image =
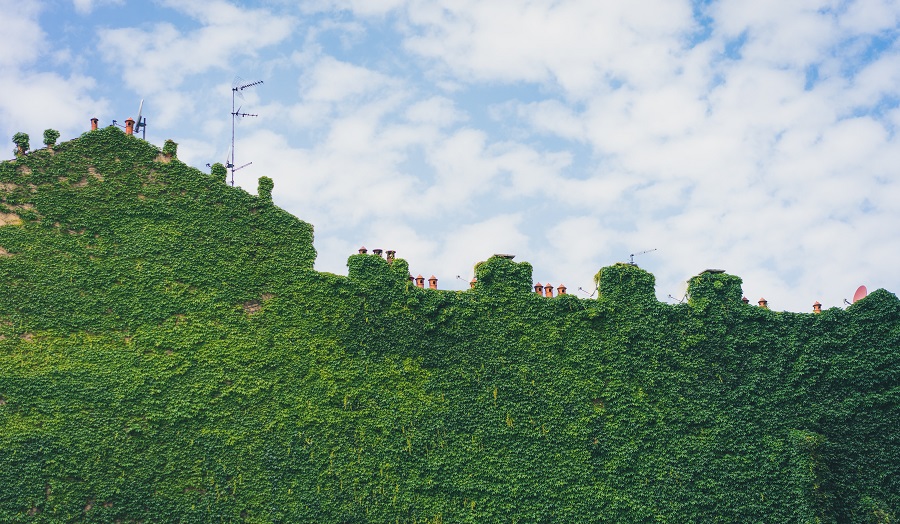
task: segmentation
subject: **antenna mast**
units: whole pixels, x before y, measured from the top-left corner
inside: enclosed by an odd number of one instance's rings
[[[235,124],[237,117],[255,117],[259,115],[255,114],[244,113],[240,112],[241,107],[235,108],[235,96],[239,97],[243,100],[242,91],[247,88],[262,84],[262,80],[249,83],[243,85],[243,80],[239,77],[234,78],[232,90],[232,131],[231,158],[226,160],[227,165],[225,167],[231,169],[231,186],[234,186],[234,172],[253,163],[251,162],[235,168]]]

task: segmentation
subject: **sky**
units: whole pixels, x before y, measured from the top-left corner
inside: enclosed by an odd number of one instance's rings
[[[316,270],[346,275],[346,260],[362,246],[396,251],[415,275],[437,276],[440,289],[467,289],[476,263],[500,252],[534,265],[534,280],[587,298],[595,292],[594,276],[603,266],[632,261],[655,275],[657,298],[670,304],[683,300],[687,279],[711,267],[742,277],[744,295],[753,303],[764,297],[773,310],[809,312],[817,300],[826,308],[846,306],[859,285],[900,293],[900,179],[900,41],[900,0],[696,0],[261,0],[256,2],[224,0],[0,0],[4,29],[0,36],[0,134],[9,137],[4,158],[12,158],[13,134],[26,131],[36,149],[46,128],[59,129],[62,141],[78,138],[96,116],[103,127],[136,116],[142,99],[147,141],[161,147],[166,138],[177,142],[179,159],[208,173],[206,164],[227,159],[231,144],[233,87],[262,81],[233,97],[239,112],[259,115],[235,118],[235,165],[234,184],[254,194],[261,175],[274,179],[274,203],[315,227]]]

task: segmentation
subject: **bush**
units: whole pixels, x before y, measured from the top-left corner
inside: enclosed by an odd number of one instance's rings
[[[18,132],[13,136],[12,141],[16,144],[17,148],[14,154],[23,154],[27,152],[30,147],[30,138],[28,134],[22,132]]]
[[[59,131],[52,129],[46,129],[43,134],[43,143],[49,148],[56,144],[56,142],[60,135]]]

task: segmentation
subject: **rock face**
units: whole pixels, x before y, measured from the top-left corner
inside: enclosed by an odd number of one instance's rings
[[[347,277],[313,271],[312,227],[274,206],[267,191],[257,198],[170,158],[160,160],[160,149],[111,127],[56,146],[53,156],[40,150],[0,165],[0,215],[0,247],[0,521],[381,522],[712,522],[893,522],[900,510],[900,450],[900,300],[881,289],[847,308],[804,314],[776,312],[741,302],[740,278],[716,271],[690,279],[688,303],[672,306],[655,300],[653,276],[631,264],[600,269],[597,300],[534,293],[530,266],[499,255],[476,265],[476,282],[466,291],[431,290],[411,283],[407,261],[363,253],[350,256]]]

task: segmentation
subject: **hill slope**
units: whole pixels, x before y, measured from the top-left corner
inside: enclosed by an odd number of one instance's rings
[[[351,255],[347,277],[314,272],[312,228],[269,203],[166,157],[155,147],[110,127],[0,166],[0,521],[285,522],[893,522],[900,513],[900,357],[900,300],[882,289],[845,310],[831,309],[819,315],[774,312],[740,303],[740,278],[706,272],[691,280],[689,304],[671,306],[655,301],[653,276],[633,266],[615,265],[598,272],[599,300],[531,293],[531,266],[496,257],[476,266],[477,287],[464,293],[427,290],[410,285],[406,261]]]

